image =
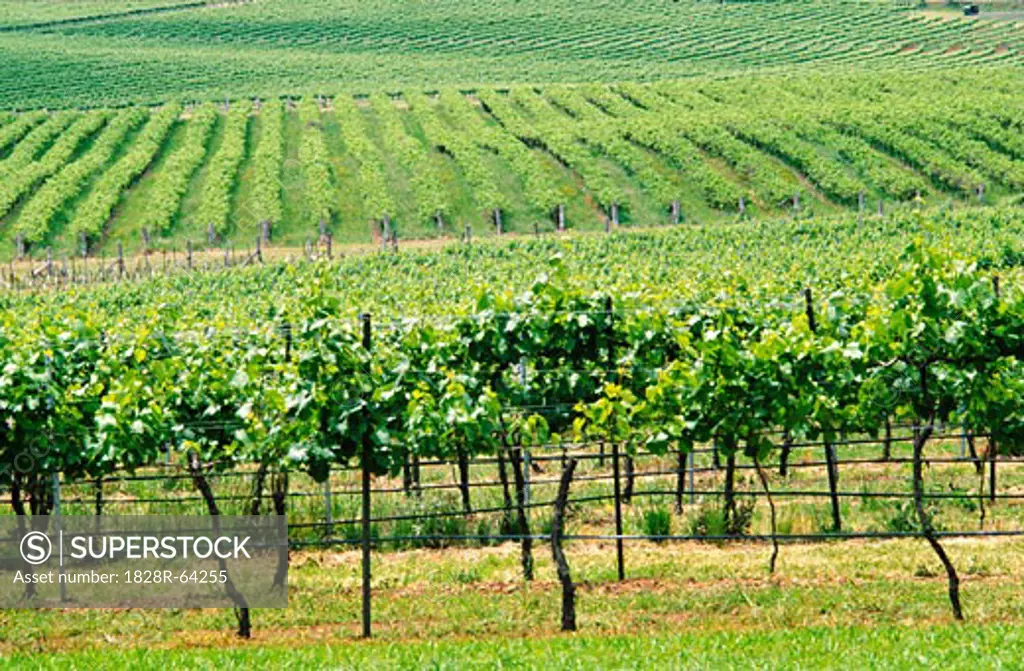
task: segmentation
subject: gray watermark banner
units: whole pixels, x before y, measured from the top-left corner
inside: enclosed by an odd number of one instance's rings
[[[271,608],[287,606],[288,535],[285,516],[0,516],[0,608],[233,608],[248,607]]]

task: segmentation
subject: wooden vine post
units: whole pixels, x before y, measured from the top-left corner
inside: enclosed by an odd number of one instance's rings
[[[364,437],[363,441],[360,461],[361,469],[361,547],[362,559],[361,563],[362,575],[362,636],[369,639],[372,635],[371,622],[371,529],[370,521],[371,509],[371,497],[370,493],[371,475],[369,463],[371,446],[368,438]],[[362,327],[362,345],[368,352],[371,348],[371,316],[368,312],[361,315]]]
[[[562,541],[564,533],[565,513],[568,501],[569,490],[574,471],[578,463],[575,458],[570,458],[566,463],[562,473],[555,501],[552,520],[551,543],[553,559],[556,565],[557,574],[562,587],[562,608],[561,627],[562,631],[576,631],[575,590],[567,560],[562,547]]]
[[[695,476],[695,456],[692,448],[688,451],[687,458],[688,481],[689,493],[689,497],[688,501],[692,505],[696,503]]]
[[[214,494],[198,454],[193,450],[188,451],[188,466],[193,485],[200,494],[206,505],[208,513],[211,517],[212,529],[214,533],[219,535],[220,529],[220,511]],[[227,579],[224,583],[226,594],[236,605],[235,611],[239,627],[237,633],[239,637],[247,639],[251,638],[251,616],[247,601],[242,593],[238,591],[227,572],[227,566],[224,558],[217,557],[218,568]]]

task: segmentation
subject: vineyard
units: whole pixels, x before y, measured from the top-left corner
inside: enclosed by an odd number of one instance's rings
[[[846,212],[881,215],[917,200],[950,207],[1019,202],[1024,185],[1023,100],[1016,68],[924,75],[896,73],[681,81],[456,90],[235,101],[9,115],[0,128],[0,171],[10,176],[0,193],[0,246],[9,257],[56,258],[183,251],[187,245],[213,249],[251,246],[257,237],[266,245],[300,248],[323,243],[397,244],[398,240],[666,225],[688,225],[771,217],[802,218]]]
[[[539,8],[534,2],[463,0],[442,3],[411,3],[400,0],[276,0],[188,2],[181,1],[40,3],[11,0],[0,4],[0,57],[9,76],[0,85],[0,108],[91,106],[137,102],[152,104],[181,99],[334,95],[339,89],[366,93],[445,85],[471,87],[486,83],[590,82],[668,79],[706,75],[740,75],[753,71],[926,70],[940,75],[956,64],[979,69],[998,64],[1020,65],[1023,34],[1019,15],[1000,19],[924,12],[880,2],[709,2],[678,1],[572,3],[565,0],[548,0]],[[129,13],[161,5],[164,11]]]
[[[1020,585],[1024,572],[1024,14],[1020,0],[960,4],[869,0],[664,0],[574,3],[563,0],[0,0],[0,523],[1,576],[0,653],[4,668],[738,668],[1019,668],[1023,647]],[[229,565],[223,555],[190,558],[224,578],[158,609],[171,580],[104,591],[81,582],[44,579],[109,569],[117,519],[154,520],[164,534],[175,518],[222,536],[236,517],[277,532],[252,539],[259,561]],[[65,567],[65,532],[89,541],[89,557]],[[264,578],[272,600],[250,590]]]
[[[626,576],[624,540],[771,540],[770,574],[775,573],[780,542],[822,537],[919,537],[927,540],[946,572],[953,616],[963,618],[958,568],[942,545],[947,534],[1012,536],[1020,532],[1017,460],[1023,435],[1021,220],[1017,207],[929,212],[920,207],[897,215],[671,229],[653,232],[465,245],[440,251],[381,255],[190,275],[61,292],[8,294],[2,331],[3,458],[13,511],[51,512],[54,482],[64,480],[64,508],[72,515],[129,507],[134,512],[250,510],[290,515],[295,546],[362,544],[366,581],[372,549],[510,542],[520,546],[522,577],[535,577],[534,543],[551,540],[563,588],[574,589],[561,543],[616,539],[620,579]],[[684,517],[673,522],[666,503],[648,505],[630,530],[623,506],[665,496]],[[602,501],[614,501],[613,528],[600,528]],[[563,532],[567,504],[577,529]],[[582,461],[576,493],[569,497],[575,467]],[[806,469],[824,469],[828,489]],[[536,493],[559,483],[557,497]]]

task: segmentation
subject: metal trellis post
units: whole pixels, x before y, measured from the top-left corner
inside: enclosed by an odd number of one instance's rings
[[[370,522],[371,508],[370,487],[371,483],[369,462],[370,456],[370,442],[364,438],[361,455],[361,520],[362,580],[362,637],[371,638],[371,573]],[[362,344],[365,350],[370,350],[371,344],[371,317],[369,313],[365,313],[361,316],[362,324]]]
[[[524,467],[524,503],[529,506],[531,499],[531,452],[529,447],[523,447]],[[525,391],[527,387],[526,362],[525,357],[521,358],[519,366],[520,370],[521,383]]]
[[[52,476],[53,506],[53,512],[59,537],[62,537],[61,501],[60,496],[60,478],[59,473],[54,472]],[[67,601],[66,584],[64,578],[64,572],[62,558],[58,565],[58,577],[60,600],[63,602]]]
[[[689,502],[691,505],[695,503],[695,478],[694,455],[692,448],[687,456],[687,467],[689,475]]]

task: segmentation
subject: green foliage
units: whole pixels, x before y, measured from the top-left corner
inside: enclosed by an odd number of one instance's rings
[[[701,505],[697,510],[696,514],[688,518],[688,534],[697,537],[741,536],[749,534],[752,521],[755,503],[754,498],[745,498],[738,501],[736,513],[727,523],[724,509],[720,505],[708,504]]]
[[[547,443],[578,435],[662,454],[668,449],[715,441],[722,454],[766,459],[774,448],[768,432],[782,429],[795,439],[835,440],[844,433],[877,433],[887,416],[919,423],[925,439],[936,422],[963,424],[977,435],[992,435],[1001,451],[1020,444],[1024,431],[1020,353],[1024,299],[1018,271],[1002,275],[999,294],[987,269],[923,235],[905,247],[896,264],[838,276],[833,290],[812,301],[813,329],[803,294],[768,285],[731,292],[721,279],[706,280],[682,303],[675,282],[667,304],[655,285],[630,284],[614,300],[586,285],[593,267],[570,265],[570,253],[547,253],[546,271],[520,291],[485,288],[464,309],[435,318],[383,321],[380,331],[366,333],[353,311],[350,279],[333,263],[267,268],[236,285],[221,275],[206,295],[200,281],[190,280],[177,289],[156,283],[98,289],[84,296],[6,296],[0,326],[0,410],[8,465],[29,445],[67,434],[57,451],[27,467],[29,473],[103,473],[155,464],[169,444],[182,459],[194,455],[213,472],[242,463],[301,469],[323,482],[333,465],[365,464],[373,474],[397,474],[410,457],[450,459],[461,451],[486,455],[500,448]],[[262,277],[296,289],[294,293],[274,291],[271,304],[252,292]],[[614,244],[637,246],[639,257],[650,257],[651,237]],[[459,263],[478,268],[480,258],[444,251]],[[745,531],[751,519],[741,511],[728,532]],[[907,223],[927,232],[933,226],[917,213]],[[352,262],[355,278],[367,273],[362,258]],[[801,237],[817,229],[799,223]]]
[[[432,221],[436,214],[446,218],[450,213],[450,206],[444,185],[440,183],[429,152],[421,143],[407,132],[403,124],[402,117],[391,98],[387,95],[377,94],[370,99],[377,116],[384,147],[408,171],[416,200],[416,210],[421,222]]]
[[[0,192],[0,212],[7,211],[11,231],[32,243],[49,242],[55,252],[78,253],[80,232],[109,249],[121,241],[130,252],[141,240],[124,234],[148,227],[172,247],[212,223],[224,242],[251,240],[247,225],[270,221],[276,244],[296,245],[325,223],[338,241],[375,241],[385,215],[403,239],[436,236],[439,213],[449,236],[478,221],[494,222],[494,209],[502,209],[504,231],[549,230],[557,207],[563,205],[568,228],[600,230],[615,208],[623,224],[648,226],[668,223],[671,203],[679,202],[679,220],[688,223],[775,217],[804,218],[865,207],[860,219],[873,218],[879,203],[887,215],[930,204],[959,209],[980,200],[974,190],[984,185],[983,203],[1010,203],[1024,182],[1019,165],[1024,153],[1013,113],[1022,103],[1013,73],[998,68],[985,75],[961,71],[925,79],[916,74],[800,75],[785,80],[767,75],[749,80],[526,86],[464,90],[443,87],[435,96],[412,88],[399,93],[303,97],[296,108],[271,99],[252,118],[260,129],[252,144],[245,141],[253,105],[246,99],[230,102],[215,157],[210,155],[200,187],[192,177],[206,158],[215,111],[208,104],[168,122],[173,104],[156,111],[134,108],[154,121],[139,133],[123,131],[122,110],[18,114],[0,128],[0,174],[9,176]],[[182,206],[196,225],[176,226]],[[22,218],[16,206],[43,196]],[[133,189],[152,166],[152,181]],[[232,218],[245,224],[232,230]]]
[[[19,115],[15,117],[13,121],[8,121],[4,126],[0,127],[0,149],[6,149],[11,145],[17,142],[39,123],[47,117],[46,112],[33,112]]]
[[[94,240],[102,234],[103,230],[126,188],[132,184],[155,159],[172,127],[176,123],[181,112],[181,105],[169,104],[153,114],[128,151],[112,166],[107,170],[91,190],[87,199],[75,209],[70,229],[75,238],[82,234]]]
[[[922,529],[913,501],[909,499],[904,499],[899,501],[891,515],[885,522],[886,531],[897,533],[921,533]],[[925,505],[925,509],[930,518],[934,530],[941,530],[940,508],[934,500],[930,500]]]
[[[477,145],[504,158],[523,185],[525,194],[530,204],[542,212],[550,213],[559,203],[562,198],[553,186],[554,175],[539,159],[539,155],[510,135],[506,129],[497,124],[488,124],[465,97],[450,89],[445,89],[439,96],[438,104],[456,127],[469,135]],[[426,99],[420,98],[421,105],[426,103]]]
[[[362,528],[360,524],[345,524],[336,527],[339,536],[354,548],[362,540]],[[370,524],[370,537],[373,542],[377,542],[380,537],[380,532],[379,525],[375,524]]]
[[[459,514],[460,508],[458,503],[452,496],[441,500],[418,500],[415,505],[402,514],[419,519],[405,519],[397,521],[394,528],[394,536],[403,538],[395,541],[396,547],[407,548],[429,548],[440,549],[460,542],[446,540],[445,537],[465,536],[469,533],[466,518]],[[472,533],[479,533],[483,530],[485,535],[490,533],[489,528],[484,529],[479,528]]]
[[[273,224],[280,223],[282,216],[282,178],[284,105],[279,101],[271,101],[264,105],[260,112],[261,123],[261,131],[252,160],[254,171],[251,202],[245,206],[258,221],[268,220]]]
[[[333,213],[336,208],[332,173],[326,148],[323,140],[321,114],[315,101],[310,99],[302,102],[299,107],[299,114],[303,129],[303,133],[299,150],[299,161],[303,170],[304,190],[303,194],[306,205],[306,216],[307,230],[317,230],[321,222],[326,226],[332,222]]]
[[[38,184],[61,170],[72,157],[80,146],[84,143],[107,122],[108,113],[103,111],[94,111],[83,115],[70,125],[42,155],[38,155],[49,138],[40,133],[18,144],[14,155],[0,167],[0,218],[7,214],[19,200]],[[45,123],[39,130],[47,130]]]
[[[193,176],[206,158],[208,146],[214,126],[217,122],[218,112],[212,104],[205,104],[192,111],[192,117],[187,125],[183,144],[169,156],[156,187],[151,194],[143,220],[143,227],[157,233],[163,234],[169,231],[181,206],[182,199]]]
[[[228,113],[223,139],[217,152],[211,157],[206,171],[201,204],[194,216],[201,223],[205,225],[213,224],[215,231],[221,235],[227,232],[229,221],[232,194],[235,188],[238,172],[246,151],[246,137],[251,111],[251,105],[247,103],[235,105]]]
[[[435,149],[451,155],[462,171],[473,192],[474,198],[478,207],[485,212],[506,207],[507,203],[482,157],[481,150],[469,135],[455,128],[447,126],[439,116],[432,103],[423,94],[410,94],[409,99],[413,116],[425,133]]]
[[[126,136],[146,119],[147,113],[140,109],[130,109],[116,115],[97,138],[88,152],[47,181],[26,205],[16,223],[15,230],[23,236],[25,241],[30,244],[43,240],[50,231],[51,222],[58,212],[81,193],[87,182],[109,163],[118,147],[122,144]]]
[[[657,506],[659,507],[650,508],[643,511],[641,526],[643,534],[647,536],[669,536],[672,532],[672,517],[668,508],[664,506]]]

